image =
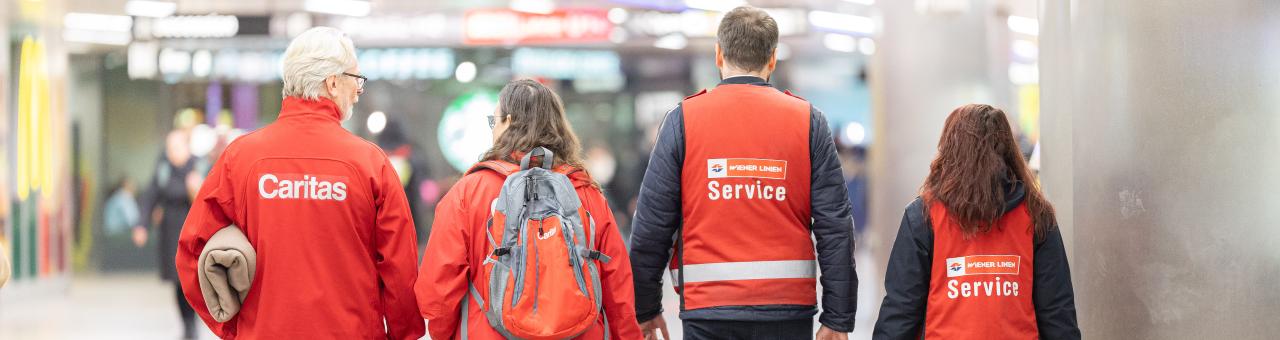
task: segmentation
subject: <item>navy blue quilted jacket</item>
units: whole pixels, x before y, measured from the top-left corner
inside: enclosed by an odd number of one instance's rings
[[[853,222],[840,164],[828,124],[822,112],[811,106],[811,124],[810,133],[812,229],[816,242],[816,252],[821,275],[819,280],[822,290],[820,323],[836,331],[849,332],[853,329],[858,284],[853,261]],[[678,106],[665,117],[641,185],[631,238],[631,260],[635,282],[637,318],[640,322],[648,321],[662,313],[662,276],[667,267],[674,238],[682,223],[681,194],[681,174],[684,157],[684,132],[682,107]],[[680,311],[680,318],[688,320],[776,321],[811,318],[818,313],[816,306],[768,305],[764,306],[726,306]],[[772,87],[765,80],[757,77],[744,76],[725,79],[721,84],[747,84]]]

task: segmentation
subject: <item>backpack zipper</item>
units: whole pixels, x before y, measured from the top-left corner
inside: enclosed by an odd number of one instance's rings
[[[538,269],[540,266],[540,253],[539,248],[535,243],[534,247],[535,257],[534,275],[535,273],[534,281],[535,281],[532,311],[535,315],[537,314],[540,289],[540,281],[539,277],[540,275]],[[546,220],[539,220],[539,240],[541,240],[543,225]],[[540,241],[533,241],[536,243]]]

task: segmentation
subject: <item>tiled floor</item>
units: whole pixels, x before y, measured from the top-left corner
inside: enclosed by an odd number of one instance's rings
[[[38,286],[29,284],[8,286],[0,295],[0,339],[40,340],[49,339],[172,340],[181,338],[181,326],[170,284],[160,280],[152,273],[82,276],[44,281]],[[682,339],[678,314],[678,301],[669,286],[663,289],[665,315],[673,339]],[[859,299],[861,312],[878,306],[872,304],[881,283],[863,279]],[[873,321],[867,313],[859,313],[858,329],[851,338],[858,339],[869,339]],[[859,249],[857,256],[859,276],[865,278],[873,272],[865,249]],[[216,339],[211,333],[201,325],[201,339]]]
[[[143,274],[78,277],[68,280],[53,280],[42,282],[40,287],[29,286],[9,287],[4,289],[23,289],[21,294],[0,294],[0,339],[42,340],[47,339],[89,339],[172,340],[181,338],[181,323],[170,284],[159,280],[154,273]],[[212,333],[201,327],[201,339],[216,339]]]

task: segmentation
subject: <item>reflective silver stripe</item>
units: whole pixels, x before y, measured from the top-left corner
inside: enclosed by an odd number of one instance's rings
[[[809,279],[816,278],[816,269],[813,260],[787,260],[783,261],[767,261],[733,262],[684,265],[684,282],[689,283],[717,281],[751,280],[764,279]],[[680,269],[671,269],[673,281],[679,279]]]

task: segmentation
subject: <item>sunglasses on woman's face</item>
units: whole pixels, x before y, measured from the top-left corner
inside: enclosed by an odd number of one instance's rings
[[[496,124],[496,116],[492,115],[487,115],[489,116],[486,116],[490,129],[491,129],[495,128]]]

